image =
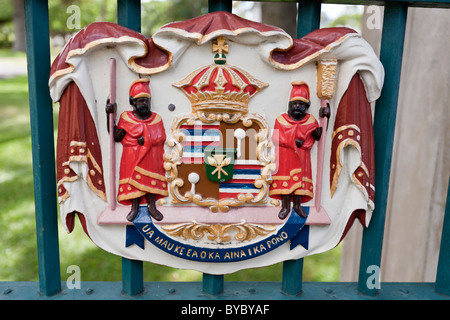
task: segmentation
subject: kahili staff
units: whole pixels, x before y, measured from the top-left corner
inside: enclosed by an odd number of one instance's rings
[[[323,128],[322,138],[318,141],[317,164],[316,181],[314,198],[314,206],[310,208],[308,223],[322,224],[327,225],[331,223],[328,215],[324,208],[321,205],[322,182],[323,178],[324,151],[325,147],[327,128],[330,114],[327,116],[320,115],[319,125]],[[321,112],[327,108],[331,113],[329,101],[333,96],[335,91],[337,64],[337,59],[326,59],[324,60],[319,60],[317,64],[317,96],[319,97],[321,106],[320,111]]]

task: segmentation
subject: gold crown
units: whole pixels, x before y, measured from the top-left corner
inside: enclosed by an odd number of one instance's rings
[[[224,53],[228,53],[228,47],[223,37],[219,37],[216,43],[213,43],[213,53],[216,53],[215,58],[215,63],[196,70],[190,74],[184,79],[172,85],[183,91],[191,103],[193,113],[200,111],[211,113],[239,113],[244,114],[248,112],[248,102],[254,95],[269,85],[261,82],[243,70],[235,66],[226,64],[226,57]]]

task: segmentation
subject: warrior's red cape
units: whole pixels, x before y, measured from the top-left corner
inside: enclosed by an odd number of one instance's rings
[[[313,186],[310,151],[315,141],[312,136],[312,131],[319,127],[318,123],[312,115],[308,114],[302,119],[298,121],[291,119],[288,114],[284,113],[276,119],[274,127],[274,142],[277,147],[277,169],[273,176],[273,181],[270,188],[270,196],[274,198],[280,197],[280,195],[291,194],[302,195],[302,202],[306,202],[312,199],[313,195]],[[299,148],[295,145],[296,138],[304,141],[303,145]]]
[[[123,149],[120,167],[120,174],[118,198],[119,203],[126,205],[130,205],[132,199],[141,197],[147,193],[152,193],[156,195],[156,199],[166,196],[168,196],[167,185],[163,164],[164,144],[166,136],[162,120],[160,116],[153,112],[149,118],[144,120],[139,119],[134,115],[132,111],[127,111],[122,114],[118,123],[117,127],[126,131],[125,137],[122,141]],[[139,146],[138,141],[139,137],[144,137],[144,144]]]

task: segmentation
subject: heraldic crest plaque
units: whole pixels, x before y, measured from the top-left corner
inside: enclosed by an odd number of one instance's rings
[[[341,241],[355,219],[368,226],[374,206],[374,166],[372,116],[383,82],[384,70],[370,46],[353,30],[346,28],[318,29],[300,39],[293,39],[280,28],[250,21],[226,12],[215,12],[189,20],[171,23],[160,28],[151,38],[113,23],[101,22],[90,24],[71,38],[53,63],[49,83],[52,99],[60,104],[57,150],[58,196],[63,224],[68,232],[73,231],[76,214],[93,242],[106,251],[128,258],[215,274],[231,273],[242,269],[264,266],[330,250]]]

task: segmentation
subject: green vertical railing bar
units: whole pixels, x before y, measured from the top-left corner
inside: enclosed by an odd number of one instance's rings
[[[25,17],[27,57],[28,67],[28,76],[32,149],[34,188],[38,260],[39,272],[39,286],[41,293],[47,296],[53,295],[61,291],[60,265],[58,239],[55,162],[52,103],[47,85],[49,77],[50,64],[49,26],[48,5],[46,0],[28,0],[24,1]]]
[[[141,0],[117,0],[117,14],[118,24],[139,32],[141,32]]]
[[[435,284],[435,291],[450,296],[450,178],[449,181],[447,197],[445,213],[442,232],[440,248],[439,259],[437,270],[437,274]]]
[[[281,291],[286,294],[291,295],[296,295],[302,292],[302,283],[303,263],[303,259],[299,259],[297,260],[288,260],[283,262],[283,269],[282,286]]]
[[[213,275],[205,273],[203,275],[203,284],[202,291],[208,294],[213,295],[217,295],[223,292],[224,286],[224,276],[222,275]]]
[[[208,3],[208,12],[223,11],[232,12],[232,1],[228,0],[209,0]]]
[[[374,266],[379,268],[381,263],[381,257],[387,201],[388,197],[389,181],[393,146],[400,79],[407,13],[407,6],[395,3],[388,3],[385,7],[380,58],[385,70],[385,80],[380,98],[376,102],[374,121],[375,159],[375,181],[376,185],[375,208],[369,227],[363,231],[362,248],[360,263],[358,290],[362,293],[372,296],[378,294],[379,288],[372,280],[374,273],[367,270],[377,270],[368,267]]]
[[[224,286],[224,275],[215,275],[204,273],[203,276],[203,281],[202,285],[203,287],[202,291],[211,295],[217,295],[223,292]],[[208,12],[223,11],[232,12],[232,0],[208,0]]]
[[[133,260],[122,258],[122,289],[124,293],[130,296],[134,296],[140,294],[144,291],[143,286],[143,262],[141,261]]]
[[[298,10],[297,33],[297,38],[300,38],[313,31],[320,27],[321,1],[313,0],[303,0],[298,2]]]
[[[132,296],[142,293],[144,289],[143,284],[143,261],[131,260],[126,258],[122,258],[122,289],[125,294]],[[117,14],[118,24],[139,32],[141,31],[141,0],[117,0]]]
[[[297,38],[300,38],[316,29],[320,27],[320,20],[321,2],[312,0],[304,0],[299,2],[297,17],[298,15],[297,30]],[[290,295],[298,295],[302,290],[303,259],[303,258],[296,260],[290,260],[283,262],[283,268],[281,290],[284,293]]]

